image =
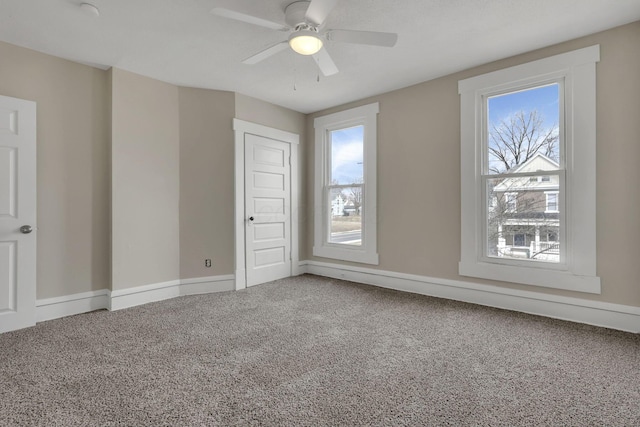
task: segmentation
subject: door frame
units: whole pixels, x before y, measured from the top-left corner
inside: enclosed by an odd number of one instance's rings
[[[297,134],[233,118],[233,128],[235,135],[235,175],[234,186],[235,199],[234,222],[235,254],[235,290],[246,289],[245,213],[245,134],[250,134],[279,141],[290,144],[290,207],[289,211],[291,228],[290,232],[291,240],[291,276],[301,275],[299,263],[299,204],[298,148],[300,136]]]

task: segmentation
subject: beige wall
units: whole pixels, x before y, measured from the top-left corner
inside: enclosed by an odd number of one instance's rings
[[[117,69],[112,69],[112,249],[112,289],[116,290],[149,284],[153,284],[180,279],[179,207],[180,152],[179,139],[179,92],[176,86]]]
[[[247,121],[298,134],[303,138],[306,124],[305,121],[306,116],[304,114],[251,97],[237,93],[235,95],[235,106],[236,118]]]
[[[37,126],[38,222],[37,299],[43,299],[102,289],[120,289],[184,278],[234,273],[233,208],[233,117],[239,118],[304,135],[305,115],[249,97],[221,91],[181,88],[117,69],[105,71],[0,42],[0,95],[37,101]],[[111,236],[113,240],[113,288],[111,284]],[[204,258],[213,259],[213,268],[204,268]],[[113,207],[113,231],[111,225]]]
[[[636,188],[640,180],[640,169],[637,165],[640,152],[640,22],[486,65],[358,102],[309,115],[307,121],[307,139],[313,141],[313,119],[320,115],[376,101],[380,103],[378,123],[378,246],[380,257],[379,269],[550,293],[636,306],[640,306],[638,247],[640,236],[640,193]],[[597,272],[602,280],[602,295],[593,295],[475,279],[458,276],[457,267],[460,256],[460,133],[458,80],[595,44],[601,44],[601,61],[597,66],[597,251],[598,257]],[[309,150],[307,160],[307,197],[309,222],[307,252],[310,256],[313,242],[313,150]]]
[[[234,135],[232,125],[235,112],[234,93],[202,89],[179,88],[180,149],[180,278],[188,278],[227,274],[234,274]],[[208,258],[212,260],[212,268],[206,268],[203,261]]]
[[[234,274],[234,145],[233,118],[240,119],[304,135],[305,118],[303,114],[250,97],[229,92],[191,88],[179,88],[180,154],[180,278],[188,278]],[[203,262],[208,258],[212,259],[212,268],[207,268]],[[301,233],[304,238],[307,233]]]
[[[306,139],[306,115],[301,113],[241,94],[236,93],[235,99],[236,105],[236,118],[247,121],[294,133],[300,135],[300,141],[298,149],[298,166],[299,186],[298,197],[299,201],[297,215],[299,219],[299,259],[304,261],[311,252],[307,252],[307,234],[305,230],[308,225],[306,215],[308,211],[306,204],[308,200],[305,191],[307,187],[307,164],[308,142],[314,139]]]
[[[108,81],[107,72],[0,42],[0,94],[35,101],[37,105],[37,211],[38,218],[37,243],[37,298],[41,299],[108,288],[110,281],[109,256],[109,194]]]

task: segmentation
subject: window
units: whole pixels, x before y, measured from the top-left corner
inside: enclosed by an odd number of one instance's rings
[[[530,177],[529,180],[531,182],[550,182],[551,180],[552,179],[548,176],[532,176],[534,177]]]
[[[360,107],[316,118],[314,122],[315,132],[315,184],[314,243],[313,254],[317,256],[378,265],[376,234],[376,141],[378,104],[374,103]]]
[[[505,201],[504,212],[509,213],[516,213],[517,211],[517,197],[518,193],[504,193],[505,199]],[[497,197],[496,196],[492,194],[490,196],[490,200],[491,200]],[[489,207],[495,207],[490,205],[489,205]]]
[[[519,247],[525,246],[525,236],[526,235],[518,233],[520,234],[514,234],[514,246]]]
[[[546,208],[545,212],[552,213],[558,212],[558,192],[545,192],[546,200]]]
[[[364,210],[362,204],[364,197],[363,191],[364,187],[363,161],[364,149],[364,125],[353,126],[353,127],[337,129],[328,131],[327,146],[329,153],[327,157],[328,164],[326,169],[327,175],[326,190],[333,207],[328,219],[328,243],[362,246],[362,221]]]
[[[564,169],[564,129],[560,114],[563,110],[561,93],[563,82],[559,80],[529,87],[486,95],[482,105],[485,130],[482,143],[484,168],[479,177],[487,188],[486,197],[490,199],[503,195],[505,202],[496,209],[488,203],[484,209],[486,216],[484,231],[485,257],[498,257],[502,260],[525,258],[537,262],[559,263],[564,256],[557,250],[552,257],[548,252],[541,256],[542,245],[539,238],[526,240],[524,236],[530,234],[539,236],[541,231],[549,227],[562,228],[563,218],[559,215],[547,215],[547,190],[553,189],[556,197],[555,212],[558,212],[557,196],[560,192]],[[505,239],[504,231],[506,227],[516,232],[513,243]],[[522,247],[530,245],[529,250],[523,253]]]
[[[459,270],[460,275],[595,293],[600,293],[600,279],[596,276],[595,223],[595,65],[599,60],[599,45],[459,81],[461,112],[462,243]]]

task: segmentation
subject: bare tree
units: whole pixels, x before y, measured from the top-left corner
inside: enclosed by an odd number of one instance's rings
[[[359,186],[349,187],[348,199],[353,203],[353,206],[357,215],[360,215],[361,212],[361,208],[363,200],[363,185],[357,185]],[[361,178],[355,180],[354,184],[359,184],[363,184],[364,180]]]
[[[559,136],[557,125],[545,128],[542,117],[537,111],[533,110],[529,112],[520,111],[502,120],[496,124],[492,124],[489,134],[489,142],[488,147],[490,163],[489,168],[492,173],[503,173],[527,161],[537,153],[541,153],[557,161]]]
[[[557,236],[558,214],[546,212],[546,202],[544,193],[538,187],[538,177],[520,176],[522,177],[497,177],[488,181],[489,189],[489,203],[487,207],[487,241],[490,254],[496,256],[517,257],[524,256],[535,259],[557,253],[559,247],[556,236],[553,242],[549,242],[549,232]],[[505,118],[498,123],[490,124],[488,151],[490,172],[497,174],[506,173],[525,163],[539,153],[543,154],[553,160],[558,161],[559,134],[557,125],[546,127],[538,111],[534,110],[529,112],[521,111]]]

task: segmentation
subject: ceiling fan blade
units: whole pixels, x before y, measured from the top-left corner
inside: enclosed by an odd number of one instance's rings
[[[322,25],[331,11],[337,4],[338,0],[312,0],[307,10],[305,17],[308,22],[318,26]]]
[[[243,60],[242,63],[252,65],[257,63],[284,50],[286,50],[289,46],[288,41],[284,41],[277,44],[271,46],[265,49],[260,52],[249,57]]]
[[[370,45],[388,47],[392,47],[396,44],[398,36],[396,33],[375,32],[369,31],[339,30],[328,30],[326,34],[327,39],[332,41],[339,42]]]
[[[230,19],[268,28],[276,30],[284,31],[289,29],[289,28],[281,24],[270,21],[250,15],[228,9],[222,8],[215,8],[211,10],[212,15],[213,14]]]
[[[338,73],[338,69],[326,49],[322,48],[319,52],[313,55],[312,56],[324,76],[330,76]]]

